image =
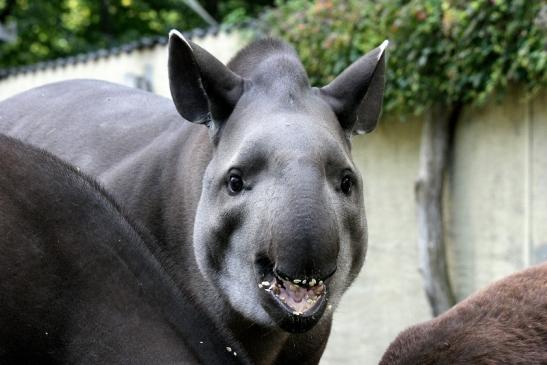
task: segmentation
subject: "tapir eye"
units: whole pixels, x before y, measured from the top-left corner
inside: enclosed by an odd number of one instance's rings
[[[240,175],[232,172],[229,176],[228,181],[228,188],[231,193],[240,193],[243,188],[243,181]]]
[[[353,183],[352,178],[349,176],[347,175],[342,178],[341,184],[340,186],[343,193],[347,195],[348,194],[352,191],[351,190]]]

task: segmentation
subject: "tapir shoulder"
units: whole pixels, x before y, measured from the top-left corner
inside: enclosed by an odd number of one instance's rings
[[[27,91],[0,102],[0,130],[6,134],[47,150],[94,176],[100,176],[106,169],[128,163],[127,159],[146,151],[150,161],[150,153],[158,155],[171,145],[183,146],[186,139],[194,139],[196,135],[204,134],[204,128],[185,121],[177,112],[170,99],[144,91],[98,80],[70,80],[47,85]]]
[[[177,113],[170,99],[148,92],[100,80],[77,79],[49,84],[23,92],[5,100],[0,103],[0,125],[4,131],[17,128],[21,129],[28,125],[36,124],[40,121],[48,120],[48,126],[70,123],[71,129],[85,129],[95,128],[98,123],[102,127],[109,125],[142,126],[148,124],[154,124],[159,128],[165,128],[168,123],[180,124],[183,120]]]

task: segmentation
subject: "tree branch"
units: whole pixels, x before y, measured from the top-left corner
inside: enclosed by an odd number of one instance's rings
[[[455,304],[455,300],[448,274],[444,237],[442,196],[443,192],[445,173],[455,127],[461,111],[461,105],[448,106],[437,104],[430,109],[423,128],[420,155],[420,171],[415,187],[415,193],[417,205],[418,233],[418,238],[420,261],[420,268],[424,282],[424,286],[432,311],[435,316],[445,311]]]

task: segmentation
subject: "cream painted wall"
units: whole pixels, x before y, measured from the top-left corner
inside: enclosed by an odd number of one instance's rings
[[[534,99],[530,106],[531,132],[530,168],[532,176],[531,180],[530,199],[530,225],[529,229],[530,235],[530,246],[531,262],[536,263],[547,261],[547,92],[543,92],[540,96]]]
[[[0,80],[0,100],[33,87],[68,79],[80,78],[101,79],[129,86],[134,86],[132,79],[135,76],[142,76],[149,72],[151,72],[153,92],[170,97],[167,72],[167,47],[163,45],[157,45],[152,48],[132,51],[131,53],[123,53],[85,62],[34,72],[22,73]],[[191,39],[204,48],[212,51],[221,62],[226,62],[241,48],[243,41],[237,32],[221,32],[216,35],[208,35],[204,37]]]
[[[463,115],[456,136],[455,154],[452,163],[449,188],[447,193],[449,202],[447,227],[451,279],[458,298],[462,299],[477,289],[509,273],[547,259],[547,111],[545,103],[547,93],[543,92],[531,101],[524,102],[520,93],[514,93],[499,103],[493,102],[479,109],[468,108]]]
[[[518,102],[518,93],[501,104],[491,103],[482,108],[465,110],[456,133],[456,143],[446,191],[448,252],[451,276],[458,298],[462,299],[478,288],[500,277],[531,263],[547,260],[547,91],[529,103]],[[349,290],[335,314],[333,330],[321,364],[376,364],[391,340],[403,329],[412,324],[429,318],[430,314],[423,290],[419,273],[414,197],[414,182],[417,173],[421,125],[420,119],[410,119],[404,122],[385,118],[375,133],[354,138],[354,159],[363,173],[365,184],[365,199],[369,228],[369,249],[364,269]],[[143,75],[147,67],[151,68],[154,92],[169,96],[166,62],[166,46],[158,46],[153,48],[57,69],[19,75],[0,80],[0,100],[21,91],[46,83],[71,78],[100,78],[124,84],[130,83],[127,74]],[[242,43],[237,33],[216,35],[194,40],[225,62],[238,50]]]
[[[456,134],[456,143],[450,182],[449,239],[450,273],[457,297],[462,298],[495,279],[522,268],[529,262],[524,256],[524,248],[526,244],[526,222],[529,218],[527,210],[526,183],[528,170],[526,156],[528,146],[527,117],[527,103],[512,102],[513,98],[509,98],[503,103],[476,109],[468,109],[462,114],[461,122]]]

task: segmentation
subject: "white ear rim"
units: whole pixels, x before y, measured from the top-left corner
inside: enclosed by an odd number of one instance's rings
[[[175,29],[173,29],[169,31],[169,39],[170,39],[175,36],[186,43],[186,45],[192,49],[191,45],[190,44],[186,38],[185,38],[181,32]]]
[[[379,60],[382,56],[384,53],[386,49],[389,45],[389,41],[387,39],[382,42],[382,44],[378,47],[380,50],[380,51],[377,57],[377,60]]]

